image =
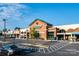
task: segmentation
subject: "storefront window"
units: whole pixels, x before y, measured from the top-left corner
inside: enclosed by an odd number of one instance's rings
[[[54,39],[54,32],[48,32],[48,38],[49,40]]]

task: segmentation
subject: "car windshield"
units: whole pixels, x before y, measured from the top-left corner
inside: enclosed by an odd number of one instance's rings
[[[9,45],[5,45],[4,47],[3,45],[3,49],[11,49]]]
[[[10,47],[13,49],[18,48],[16,45],[11,45]]]

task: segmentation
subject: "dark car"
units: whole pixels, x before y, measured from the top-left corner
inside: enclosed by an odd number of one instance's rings
[[[37,49],[32,47],[29,47],[25,48],[20,48],[19,53],[19,55],[24,55],[22,56],[27,55],[29,54],[37,51]]]
[[[4,56],[8,55],[8,51],[5,50],[0,48],[0,56]]]
[[[14,55],[18,55],[22,56],[27,55],[31,53],[36,52],[38,50],[36,48],[28,47],[26,48],[19,48],[15,49],[13,56]]]
[[[32,47],[28,48],[30,47],[24,48],[20,48],[15,45],[6,45],[4,46],[0,49],[1,53],[0,51],[1,54],[0,55],[26,55],[30,53],[38,51],[37,50],[37,49]]]
[[[13,54],[13,49],[11,49],[10,45],[4,45],[6,46],[2,46],[0,49],[0,55],[9,55]]]
[[[11,55],[15,52],[18,47],[16,45],[12,45],[6,44],[8,45],[3,45],[0,50],[2,55]]]

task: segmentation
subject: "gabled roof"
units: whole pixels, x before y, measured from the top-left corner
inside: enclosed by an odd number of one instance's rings
[[[33,24],[34,22],[38,20],[47,24],[47,25],[51,26],[53,25],[41,19],[35,19],[29,26]]]

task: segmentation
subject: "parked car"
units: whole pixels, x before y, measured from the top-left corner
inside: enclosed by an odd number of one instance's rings
[[[37,49],[32,47],[29,47],[25,48],[19,48],[15,49],[13,56],[14,55],[19,55],[23,56],[37,51]]]
[[[16,50],[13,50],[16,49],[17,49],[17,45],[16,47],[15,46],[14,49],[12,48],[12,46],[14,46],[16,45],[6,45],[2,46],[0,50],[2,55],[12,55],[14,52]]]
[[[25,48],[19,48],[19,54],[17,55],[24,55],[22,56],[27,55],[31,53],[36,52],[38,50],[35,48],[31,47],[27,48],[29,47]]]
[[[4,36],[0,36],[0,40],[1,42],[4,38]]]
[[[33,52],[36,52],[38,50],[35,48],[20,48],[15,45],[4,45],[6,46],[2,46],[0,49],[0,55],[26,55]]]
[[[9,52],[3,49],[0,49],[0,56],[6,56],[8,53]]]

